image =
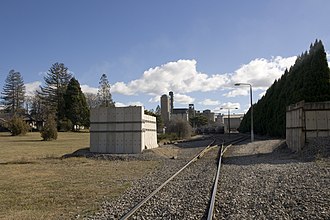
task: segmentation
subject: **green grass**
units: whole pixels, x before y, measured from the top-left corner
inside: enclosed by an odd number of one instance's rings
[[[0,133],[0,207],[0,219],[69,219],[74,218],[95,212],[99,207],[102,201],[114,199],[130,186],[130,181],[140,178],[157,166],[157,162],[153,161],[111,161],[97,160],[82,158],[77,158],[59,159],[63,155],[89,146],[89,133],[68,133],[59,133],[58,140],[49,142],[41,141],[40,133],[30,133],[26,136],[13,137],[8,133]]]

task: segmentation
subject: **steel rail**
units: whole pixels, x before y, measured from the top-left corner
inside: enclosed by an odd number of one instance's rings
[[[221,167],[222,157],[228,148],[232,146],[232,144],[234,144],[241,142],[247,139],[247,137],[241,137],[237,139],[230,142],[232,142],[233,143],[228,145],[224,148],[224,140],[219,150],[219,157],[218,161],[216,177],[215,178],[211,196],[209,209],[208,211],[207,220],[212,220],[213,218],[214,207],[216,198],[217,188],[219,180],[220,172]]]
[[[214,208],[215,200],[217,189],[218,182],[219,178],[221,162],[222,154],[223,144],[222,144],[219,151],[219,158],[217,168],[216,178],[215,178],[213,187],[212,192],[210,205],[208,213],[207,220],[212,220]]]
[[[200,156],[204,154],[213,144],[215,141],[214,139],[213,141],[192,159],[178,171],[173,175],[169,178],[162,184],[150,194],[144,199],[134,207],[127,213],[122,217],[121,216],[120,220],[125,220],[132,216],[135,212],[151,198],[158,192],[169,182],[174,178],[182,171],[187,167],[193,162],[200,158]]]

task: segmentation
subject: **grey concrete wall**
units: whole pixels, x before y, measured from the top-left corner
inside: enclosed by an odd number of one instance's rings
[[[313,137],[321,137],[330,136],[330,102],[318,102],[310,103],[300,102],[295,104],[288,107],[286,114],[286,141],[288,145],[292,150],[296,151],[300,151],[304,145],[307,139]]]
[[[139,153],[143,151],[143,149],[157,147],[156,121],[155,117],[144,115],[144,109],[140,106],[132,106],[128,107],[123,107],[109,108],[103,107],[92,109],[90,119],[91,123],[90,132],[90,152],[107,153]]]

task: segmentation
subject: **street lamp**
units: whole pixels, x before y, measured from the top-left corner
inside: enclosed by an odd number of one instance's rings
[[[237,107],[233,108],[222,108],[221,106],[220,110],[225,109],[229,110],[228,111],[228,132],[230,138],[230,109],[239,109]]]
[[[251,142],[255,141],[254,140],[253,122],[253,112],[252,97],[252,85],[248,83],[235,83],[235,86],[250,86],[250,97],[251,113]]]

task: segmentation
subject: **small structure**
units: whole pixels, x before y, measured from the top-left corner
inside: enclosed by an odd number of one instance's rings
[[[217,120],[218,121],[222,122],[224,124],[226,133],[229,133],[229,127],[230,125],[230,129],[231,133],[233,131],[237,132],[237,131],[240,126],[242,119],[243,121],[244,115],[245,114],[232,114],[228,115],[229,114],[225,115],[218,115]]]
[[[316,102],[306,103],[303,101],[294,104],[287,107],[286,116],[286,141],[289,148],[295,151],[300,151],[304,145],[307,139],[313,137],[323,137],[330,136],[330,102]]]
[[[107,107],[102,107],[91,109],[90,124],[90,152],[107,153],[114,153],[118,154],[125,153],[140,153],[145,149],[149,149],[158,147],[157,140],[156,121],[155,117],[144,114],[144,108],[141,106],[131,106],[127,107],[115,107],[111,108]]]

